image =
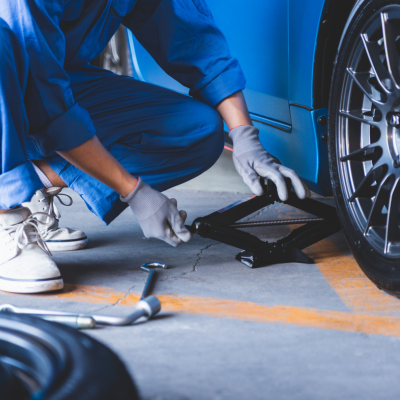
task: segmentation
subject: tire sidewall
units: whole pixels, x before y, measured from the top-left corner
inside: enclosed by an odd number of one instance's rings
[[[339,218],[349,246],[356,260],[366,275],[380,287],[390,291],[400,291],[400,274],[399,259],[392,259],[385,257],[374,250],[351,218],[349,204],[344,195],[339,177],[340,171],[337,150],[337,135],[339,103],[341,92],[346,71],[347,61],[351,53],[354,41],[358,38],[361,30],[372,14],[385,5],[394,4],[400,4],[400,1],[376,0],[361,0],[356,3],[350,15],[343,32],[335,61],[330,94],[329,109],[328,142],[331,183],[336,203]]]

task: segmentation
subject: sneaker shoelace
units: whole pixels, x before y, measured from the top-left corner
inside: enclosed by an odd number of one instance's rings
[[[54,218],[46,213],[38,212],[33,214],[32,214],[24,221],[22,223],[10,226],[0,226],[0,230],[6,233],[10,234],[14,233],[14,241],[18,248],[22,250],[30,244],[37,243],[40,248],[51,257],[52,254],[44,240],[40,231],[39,225],[51,226],[54,222]],[[47,217],[45,223],[35,218],[38,214],[44,215]],[[50,221],[46,221],[48,217]]]
[[[47,235],[49,228],[53,225],[56,220],[58,221],[61,216],[61,214],[56,206],[54,199],[57,198],[60,203],[61,204],[65,206],[70,206],[74,203],[72,197],[66,194],[62,193],[54,194],[48,193],[44,193],[46,197],[42,200],[41,201],[45,200],[44,199],[48,200],[49,204],[48,209],[46,213],[41,213],[39,214],[44,214],[49,216],[53,220],[52,224],[45,224],[44,230],[43,233],[43,238]],[[68,204],[63,201],[61,197],[61,196],[65,196],[69,199],[69,203]]]
[[[44,193],[49,200],[49,208],[48,212],[49,216],[59,219],[61,215],[54,201],[54,198],[57,198],[60,203],[61,204],[65,206],[70,206],[74,203],[72,197],[66,194],[62,193],[54,194],[48,193]],[[65,196],[69,199],[69,203],[67,205],[61,198],[61,196]]]

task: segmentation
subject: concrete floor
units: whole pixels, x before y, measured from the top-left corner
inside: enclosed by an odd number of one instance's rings
[[[340,233],[308,249],[307,253],[317,262],[313,265],[285,264],[252,270],[234,260],[237,249],[198,237],[176,249],[158,241],[144,239],[129,209],[107,228],[89,212],[81,200],[74,195],[74,207],[62,208],[62,225],[84,229],[90,238],[90,246],[82,251],[55,254],[55,259],[65,279],[66,287],[62,293],[29,296],[0,293],[0,302],[25,306],[84,312],[98,312],[114,315],[128,314],[136,302],[147,277],[139,268],[143,262],[160,261],[168,264],[170,269],[159,272],[154,292],[163,302],[163,312],[154,320],[128,327],[98,329],[86,332],[111,347],[123,360],[133,375],[143,399],[153,400],[238,399],[308,400],[315,399],[398,399],[400,391],[400,302],[380,291],[361,273]],[[230,153],[225,153],[213,169],[195,180],[168,192],[169,197],[177,197],[180,208],[187,210],[189,222],[242,198],[247,189],[233,170]],[[254,216],[252,220],[298,216],[299,212],[283,205],[275,205]],[[278,238],[290,232],[288,227],[277,227],[269,230],[260,228],[257,233],[264,239]]]

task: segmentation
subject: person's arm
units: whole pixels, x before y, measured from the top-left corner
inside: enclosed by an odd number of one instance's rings
[[[132,31],[136,38],[165,72],[189,89],[190,95],[214,107],[224,99],[245,88],[245,78],[238,61],[231,55],[226,39],[216,23],[205,1],[201,0],[192,1],[170,0],[155,1],[139,0],[131,13],[124,17],[123,24]]]
[[[237,92],[220,102],[216,108],[226,123],[229,129],[229,135],[233,142],[233,159],[236,169],[242,177],[244,181],[256,195],[261,195],[263,191],[260,181],[260,177],[267,178],[273,181],[276,185],[279,197],[283,201],[287,200],[288,194],[285,178],[289,178],[296,193],[299,198],[303,199],[310,196],[310,192],[300,179],[296,172],[278,163],[275,158],[265,151],[258,138],[259,130],[253,126],[242,92]]]
[[[58,152],[61,156],[82,171],[100,181],[114,190],[123,197],[127,197],[136,186],[138,179],[134,177],[107,151],[96,136],[83,144],[71,150]]]
[[[238,126],[253,125],[251,120],[245,100],[242,92],[240,91],[226,98],[217,105],[216,109],[220,114],[227,125],[229,130],[231,130]]]
[[[138,220],[144,234],[148,238],[156,238],[162,240],[175,247],[191,239],[191,235],[184,225],[187,215],[185,211],[178,211],[176,200],[168,198],[161,193],[153,189],[143,181],[132,176],[122,166],[103,146],[96,136],[72,150],[57,152],[64,158],[76,167],[110,187],[120,194],[121,201],[128,203]]]

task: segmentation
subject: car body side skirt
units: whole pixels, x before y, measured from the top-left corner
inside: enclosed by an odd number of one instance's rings
[[[283,131],[257,121],[253,120],[254,124],[260,131],[260,139],[262,144],[269,152],[280,160],[285,166],[295,169],[304,180],[312,191],[325,196],[332,195],[329,173],[328,152],[326,140],[327,128],[327,109],[311,110],[291,104],[290,108],[292,119],[292,129],[288,132]]]

